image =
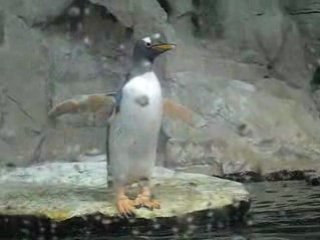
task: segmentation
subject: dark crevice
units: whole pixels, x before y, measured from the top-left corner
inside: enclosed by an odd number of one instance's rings
[[[222,175],[224,176],[214,176],[221,178],[235,181],[245,183],[254,182],[258,182],[265,181],[263,182],[285,181],[306,181],[308,184],[313,185],[319,185],[320,180],[320,176],[313,170],[308,169],[310,170],[292,170],[294,171],[286,170],[282,170],[269,173],[265,174],[258,173],[253,171],[247,171],[235,173],[227,174]]]
[[[191,17],[191,21],[193,28],[194,35],[197,37],[205,37],[205,38],[210,36],[216,38],[221,38],[223,35],[223,29],[220,17],[219,17],[221,13],[219,13],[218,1],[214,0],[209,1],[199,0],[193,0],[192,2],[193,8],[193,12]]]
[[[290,12],[288,13],[291,15],[299,15],[314,14],[320,14],[320,10],[307,10],[305,11]]]
[[[190,18],[193,28],[193,32],[196,36],[197,35],[201,32],[200,31],[201,28],[199,15],[195,14],[192,14],[191,18]]]
[[[117,22],[118,22],[117,18],[109,11],[108,10],[106,7],[98,5],[94,5],[94,7],[100,14],[101,18],[111,20],[111,21],[116,23]]]
[[[4,127],[7,113],[7,108],[6,110],[7,104],[7,95],[6,97],[7,92],[7,88],[4,87],[0,85],[0,130]]]
[[[160,5],[164,10],[166,12],[168,16],[170,16],[172,12],[172,9],[170,5],[168,0],[158,0],[158,2]]]
[[[4,38],[5,34],[4,29],[4,24],[5,26],[4,21],[5,21],[3,12],[0,10],[0,46],[4,44]]]
[[[132,39],[134,35],[134,29],[130,27],[127,27],[125,31],[125,39],[128,40]]]
[[[19,101],[13,97],[8,94],[6,95],[8,99],[9,100],[14,103],[15,103],[15,104],[22,113],[30,120],[32,121],[30,122],[37,123],[37,121],[25,110],[20,101]]]
[[[46,138],[46,134],[44,133],[45,134],[41,134],[40,139],[38,141],[37,145],[36,145],[34,150],[33,151],[30,161],[31,164],[43,162],[44,161],[43,156],[43,151],[44,145]]]
[[[311,81],[310,82],[311,91],[313,92],[319,89],[320,87],[320,67],[317,67],[314,73]]]
[[[192,0],[192,4],[197,10],[200,6],[200,0]]]

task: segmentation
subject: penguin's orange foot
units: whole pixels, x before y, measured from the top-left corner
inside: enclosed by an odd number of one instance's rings
[[[116,203],[117,209],[120,215],[127,217],[131,215],[134,215],[135,203],[135,201],[131,200],[126,196],[122,196],[118,198]]]
[[[159,201],[152,199],[151,198],[151,192],[149,188],[147,187],[143,187],[142,190],[141,194],[139,194],[135,200],[135,206],[138,207],[146,207],[150,209],[158,209],[160,208],[160,204]]]
[[[159,201],[152,199],[151,199],[149,195],[147,195],[139,194],[135,200],[135,206],[138,207],[145,207],[151,209],[160,209],[160,205]]]

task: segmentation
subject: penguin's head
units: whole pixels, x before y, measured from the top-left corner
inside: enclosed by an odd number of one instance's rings
[[[160,55],[165,52],[171,50],[175,48],[175,44],[167,43],[161,41],[160,39],[160,35],[158,34],[154,34],[154,35],[143,38],[137,41],[134,50],[133,54],[135,59],[146,60],[144,61],[152,62]]]

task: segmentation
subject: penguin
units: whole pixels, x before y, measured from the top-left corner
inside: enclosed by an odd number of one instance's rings
[[[134,214],[134,209],[138,207],[146,207],[151,209],[160,208],[160,203],[151,198],[152,192],[150,186],[150,179],[156,160],[156,151],[162,118],[164,116],[174,120],[180,120],[181,122],[197,128],[202,127],[207,123],[190,109],[168,98],[163,98],[159,80],[153,70],[153,64],[157,57],[166,52],[175,48],[176,44],[164,43],[159,41],[159,34],[152,37],[146,37],[137,41],[134,47],[132,59],[132,67],[118,90],[105,93],[98,93],[83,95],[79,95],[56,104],[51,109],[48,113],[49,119],[55,122],[57,118],[65,114],[93,113],[100,115],[102,123],[107,128],[106,145],[108,183],[114,188],[116,195],[116,204],[119,214],[127,216]],[[129,199],[126,193],[127,187],[137,181],[140,186],[140,192],[135,200]]]
[[[132,66],[124,82],[115,94],[116,105],[114,109],[113,115],[107,123],[107,138],[106,147],[108,167],[108,173],[116,194],[116,206],[120,215],[129,215],[134,214],[134,209],[138,207],[145,207],[151,209],[156,209],[160,208],[160,203],[156,200],[152,198],[152,192],[150,184],[150,180],[156,161],[156,154],[158,142],[158,138],[161,126],[163,110],[163,100],[162,91],[159,79],[153,70],[153,65],[158,56],[166,52],[175,48],[176,44],[160,42],[158,35],[150,37],[146,37],[136,41],[133,51],[132,62]],[[127,187],[137,181],[139,185],[139,193],[135,199],[130,199],[127,195]]]

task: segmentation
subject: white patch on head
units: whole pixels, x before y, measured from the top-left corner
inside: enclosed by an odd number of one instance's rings
[[[152,42],[150,37],[146,37],[142,39],[143,41],[147,43],[151,43]]]
[[[161,37],[160,33],[155,33],[152,37],[155,39],[159,39]]]

